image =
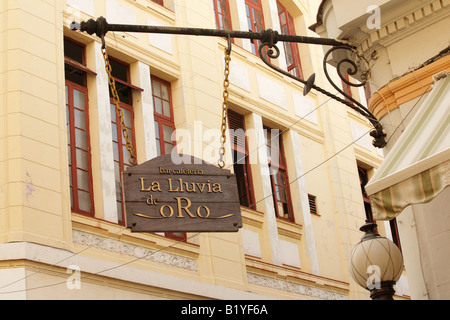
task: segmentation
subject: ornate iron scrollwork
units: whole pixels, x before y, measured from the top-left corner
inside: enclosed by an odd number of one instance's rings
[[[259,32],[251,32],[215,29],[186,28],[170,27],[135,25],[108,24],[105,18],[101,17],[95,21],[92,19],[86,22],[77,23],[75,22],[70,25],[71,30],[78,30],[97,35],[105,46],[104,37],[108,31],[156,33],[162,33],[184,35],[207,36],[212,36],[232,38],[242,38],[261,41],[259,48],[259,55],[265,64],[276,71],[304,84],[304,96],[312,89],[313,89],[355,110],[367,118],[375,128],[370,134],[374,139],[373,145],[379,148],[383,148],[386,144],[386,134],[383,129],[381,124],[372,113],[360,103],[348,95],[338,86],[334,83],[329,75],[327,68],[327,60],[330,55],[337,50],[346,50],[351,51],[354,55],[354,59],[344,58],[337,63],[337,71],[340,78],[346,84],[354,87],[363,86],[367,80],[370,74],[369,68],[362,68],[362,74],[360,71],[361,67],[359,62],[364,62],[363,58],[357,55],[355,49],[351,46],[333,39],[319,38],[291,35],[280,34],[276,31],[270,29]],[[276,45],[278,41],[330,46],[332,47],[325,55],[323,64],[326,77],[330,83],[345,99],[339,97],[316,85],[315,84],[315,74],[312,74],[307,80],[301,79],[274,65],[270,61],[270,59],[278,59],[280,55],[280,50]],[[353,75],[358,74],[363,77],[363,82],[359,84],[354,84],[347,81],[343,75],[342,70],[344,64],[349,64],[346,74]]]
[[[339,97],[314,84],[315,78],[315,74],[313,74],[306,80],[297,77],[271,63],[269,59],[278,59],[280,55],[280,50],[276,45],[278,36],[277,32],[272,30],[262,31],[262,41],[259,48],[259,55],[263,62],[271,68],[280,73],[304,84],[304,90],[303,94],[307,95],[312,88],[347,106],[358,112],[368,119],[375,128],[370,134],[374,139],[373,145],[378,148],[383,148],[386,144],[386,134],[381,124],[376,118],[366,107],[342,90],[342,88],[334,83],[328,71],[328,59],[331,54],[338,50],[345,50],[350,51],[353,55],[355,59],[344,58],[337,62],[336,70],[340,79],[349,86],[356,87],[361,87],[365,85],[370,77],[370,69],[368,63],[363,57],[359,56],[351,46],[335,46],[326,52],[323,62],[324,72],[328,81],[345,99]],[[345,78],[345,73],[352,76],[360,73],[360,77],[363,81],[360,83],[352,83]],[[346,65],[347,69],[343,71]]]

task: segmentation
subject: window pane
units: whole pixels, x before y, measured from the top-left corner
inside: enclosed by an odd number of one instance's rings
[[[255,22],[256,28],[256,32],[259,32],[263,30],[262,16],[260,11],[253,10]]]
[[[69,145],[68,152],[68,159],[69,165],[70,167],[72,163],[71,154],[72,156],[72,151]]]
[[[283,12],[279,15],[280,19],[280,24],[284,26],[287,23],[286,16],[285,12]],[[285,34],[284,31],[283,34]]]
[[[117,201],[121,201],[122,200],[121,183],[120,175],[121,175],[120,169],[118,164],[116,165],[115,166],[115,179],[116,193],[116,197]]]
[[[175,147],[171,144],[165,143],[165,153],[166,155],[171,153],[174,148]]]
[[[286,42],[284,44],[286,56],[286,61],[288,66],[292,65],[294,62],[292,50],[291,44]]]
[[[277,174],[278,178],[277,181],[278,179],[278,184],[281,186],[285,186],[284,171],[279,169]]]
[[[117,117],[116,112],[116,108],[115,104],[110,104],[110,105],[111,121],[114,122],[116,122]]]
[[[82,111],[80,111],[76,109],[74,110],[75,118],[75,125],[76,127],[81,129],[86,130],[86,120],[85,113]]]
[[[79,206],[80,210],[87,211],[85,212],[90,212],[91,210],[90,194],[87,192],[83,192],[85,191],[78,190],[78,194]]]
[[[77,169],[78,188],[87,191],[89,191],[89,177],[87,172]]]
[[[153,94],[154,96],[161,97],[161,91],[159,82],[155,80],[152,81]]]
[[[161,148],[160,143],[158,140],[156,144],[157,150],[157,156],[161,156]]]
[[[81,46],[73,42],[66,39],[64,39],[64,55],[82,64],[83,64],[83,54],[84,48]]]
[[[81,110],[85,110],[85,94],[75,89],[73,91],[74,107],[79,109]]]
[[[79,149],[76,150],[76,155],[77,167],[87,171],[88,169],[88,155],[86,151],[83,151]]]
[[[123,112],[123,116],[126,127],[131,128],[132,126],[131,114],[129,110],[123,109],[122,108]]]
[[[163,131],[164,137],[164,141],[168,142],[172,142],[172,135],[173,131],[172,128],[166,125],[163,125]]]
[[[164,115],[168,117],[171,117],[170,103],[166,101],[163,101],[163,107]]]
[[[125,82],[128,82],[128,66],[111,59],[110,62],[112,69],[112,73],[113,77],[117,78]]]
[[[70,165],[69,167],[69,183],[71,187],[73,186],[72,171]]]
[[[123,221],[122,206],[121,202],[117,202],[117,207],[118,221],[121,222]]]
[[[113,123],[112,124],[112,139],[114,142],[118,142],[118,135],[117,128],[117,124]]]
[[[155,108],[155,112],[160,113],[158,114],[163,114],[162,109],[162,103],[160,99],[156,98],[154,100]]]
[[[69,145],[71,144],[70,129],[70,112],[69,107],[66,107],[66,114],[67,124],[66,122],[67,126],[67,140]]]
[[[165,100],[169,100],[169,90],[167,86],[165,85],[161,85],[161,97]]]
[[[73,192],[73,188],[71,183],[70,188],[70,196],[71,204],[71,208],[73,208],[73,197],[74,199]]]
[[[86,132],[79,129],[75,129],[76,141],[76,145],[77,147],[82,149],[87,150],[87,136]]]
[[[117,142],[113,142],[113,151],[114,159],[115,161],[119,161],[120,157],[119,156],[119,149],[118,144]]]
[[[120,166],[118,162],[115,162],[114,165],[115,179],[117,182],[117,178],[120,177]]]
[[[159,124],[156,120],[155,123],[155,133],[156,139],[160,139],[159,130]]]

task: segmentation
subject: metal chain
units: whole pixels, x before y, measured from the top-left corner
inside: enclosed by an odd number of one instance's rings
[[[231,51],[229,48],[225,48],[225,61],[224,80],[223,85],[224,89],[223,93],[222,116],[222,122],[221,129],[222,133],[221,140],[221,146],[219,150],[219,159],[218,163],[219,167],[223,169],[225,166],[225,162],[224,158],[225,154],[226,134],[227,125],[228,109],[228,103],[229,93],[228,88],[230,83],[229,81],[230,67],[231,55]]]
[[[110,64],[109,58],[104,45],[102,48],[102,53],[104,58],[105,64],[105,68],[108,75],[109,83],[113,97],[114,103],[116,107],[116,113],[120,120],[121,127],[123,134],[123,136],[126,142],[126,147],[129,153],[129,163],[133,165],[133,166],[137,164],[137,160],[134,151],[133,145],[129,138],[129,132],[124,120],[123,111],[120,105],[120,99],[117,92],[115,79],[112,75],[112,68]]]

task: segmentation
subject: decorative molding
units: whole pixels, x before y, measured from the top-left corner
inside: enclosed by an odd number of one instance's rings
[[[77,230],[73,230],[73,242],[80,245],[87,246],[135,258],[162,264],[169,266],[196,272],[198,271],[198,264],[196,260],[173,254],[156,250],[151,250],[144,247],[138,246],[113,239]]]
[[[250,273],[247,274],[249,284],[255,285],[297,294],[304,295],[314,298],[318,299],[327,300],[348,300],[348,295],[318,288],[303,285],[287,281]]]
[[[380,42],[387,42],[383,45],[397,41],[400,34],[400,32],[414,32],[409,30],[416,27],[419,28],[423,28],[425,23],[434,23],[438,17],[435,16],[439,14],[441,18],[445,18],[449,12],[443,9],[450,5],[450,1],[446,0],[441,1],[437,0],[429,3],[409,13],[387,23],[380,28],[370,33],[368,38],[361,43],[358,47],[360,52],[367,52],[375,45]]]
[[[433,75],[434,75],[444,70],[450,73],[450,55],[448,55],[420,69],[414,70],[392,81],[373,94],[369,102],[369,109],[378,119],[382,119],[387,114],[391,111],[399,107],[405,103],[419,97],[424,94],[424,89],[433,83]]]

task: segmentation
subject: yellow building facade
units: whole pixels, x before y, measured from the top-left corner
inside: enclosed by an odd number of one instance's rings
[[[256,1],[235,0],[215,2],[211,0],[190,1],[110,0],[41,0],[37,1],[2,1],[0,12],[0,299],[321,299],[326,300],[367,299],[369,294],[355,284],[348,272],[349,254],[362,235],[359,229],[366,217],[360,177],[361,171],[370,176],[382,161],[381,153],[371,145],[370,124],[354,111],[316,92],[303,96],[303,85],[270,69],[261,61],[250,40],[234,39],[231,56],[229,98],[229,124],[246,132],[245,147],[241,149],[227,138],[226,168],[236,173],[240,187],[243,227],[237,233],[190,233],[184,234],[132,233],[124,225],[122,193],[119,173],[130,166],[120,126],[109,92],[108,78],[99,38],[70,30],[69,23],[103,16],[111,23],[206,28],[229,28],[246,31],[252,26],[281,30],[284,25],[299,35],[317,36],[306,27],[315,23],[318,1]],[[217,163],[222,115],[225,38],[111,32],[106,35],[106,46],[138,164],[173,151],[192,155],[213,164]],[[329,89],[322,69],[323,48],[302,43],[297,50],[284,46],[276,65],[306,78],[315,72],[318,85]],[[267,154],[267,142],[278,141],[279,160],[276,164]],[[247,155],[248,162],[236,165],[231,150]],[[363,91],[353,90],[352,95],[365,102]],[[407,289],[397,290],[398,296],[408,296]],[[380,233],[390,233],[384,226],[380,226]],[[269,167],[277,169],[275,177]]]

